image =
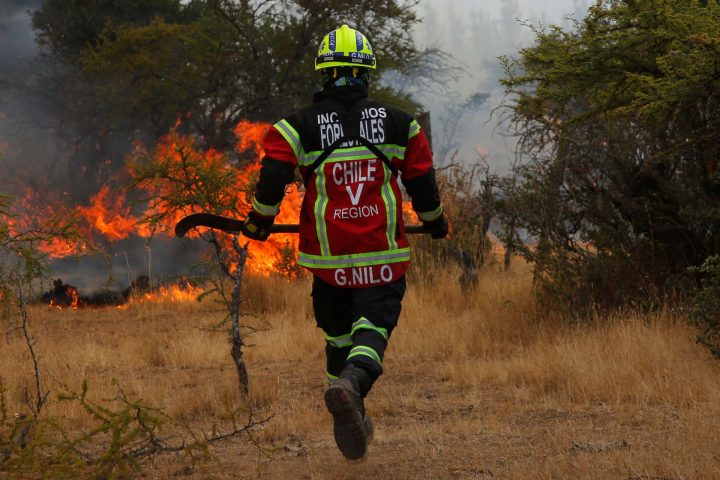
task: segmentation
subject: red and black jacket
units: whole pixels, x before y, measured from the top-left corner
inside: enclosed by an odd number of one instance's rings
[[[402,196],[398,183],[398,175],[412,200],[412,206],[421,221],[432,221],[442,215],[442,210],[432,162],[432,155],[426,137],[417,122],[409,114],[388,105],[369,100],[365,88],[345,86],[328,88],[317,94],[313,105],[306,107],[275,124],[264,138],[265,154],[252,208],[260,215],[273,218],[278,212],[286,186],[294,178],[294,169],[298,168],[303,178],[306,188],[300,215],[299,263],[328,283],[343,287],[368,287],[392,282],[401,277],[407,269],[410,257],[409,244],[405,236],[402,215]]]

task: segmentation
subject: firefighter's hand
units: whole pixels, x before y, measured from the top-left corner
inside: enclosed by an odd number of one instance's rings
[[[251,211],[245,219],[241,229],[241,233],[248,238],[255,240],[262,241],[266,241],[271,232],[271,227],[274,221],[274,217],[265,217],[253,211]]]
[[[425,228],[431,235],[432,239],[440,239],[444,238],[448,235],[449,231],[449,223],[443,213],[439,217],[431,221],[422,222]]]

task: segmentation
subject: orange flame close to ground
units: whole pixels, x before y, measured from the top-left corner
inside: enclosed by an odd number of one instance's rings
[[[154,234],[172,235],[175,223],[185,216],[196,212],[189,208],[172,208],[167,199],[173,194],[165,187],[155,186],[146,188],[150,202],[143,214],[133,214],[127,203],[125,190],[112,188],[105,184],[90,200],[90,205],[75,206],[73,213],[82,220],[91,236],[102,238],[111,243],[133,235],[147,238]],[[238,140],[235,147],[236,153],[254,156],[254,161],[242,167],[237,167],[230,164],[227,156],[216,150],[199,151],[190,136],[180,135],[174,131],[160,139],[153,152],[153,156],[164,162],[171,162],[180,165],[189,159],[204,168],[230,171],[234,177],[232,191],[221,192],[222,195],[232,195],[249,209],[251,198],[246,198],[258,174],[264,154],[262,141],[271,124],[243,120],[233,129]],[[266,275],[276,271],[277,264],[283,260],[282,250],[288,248],[296,251],[298,242],[296,234],[273,235],[266,243],[251,241],[246,269],[250,273]],[[276,223],[297,223],[304,193],[294,183],[288,189],[279,214],[276,218]],[[56,239],[42,246],[42,251],[55,258],[84,253],[87,249],[63,240]],[[164,217],[162,223],[153,230],[142,218],[160,214]],[[239,218],[247,212],[229,211],[220,213]],[[199,236],[194,232],[189,232],[188,237],[193,238]],[[196,178],[190,180],[202,185],[202,181]]]
[[[175,223],[188,214],[195,212],[190,209],[169,208],[167,202],[157,199],[170,192],[162,191],[152,191],[150,204],[143,214],[133,214],[127,202],[125,190],[104,185],[90,200],[90,204],[71,207],[68,212],[60,215],[73,216],[83,221],[80,230],[92,238],[101,238],[111,243],[134,235],[146,238],[155,233],[172,235]],[[170,161],[179,163],[184,161],[183,155],[191,155],[204,166],[209,167],[231,169],[234,176],[234,190],[222,193],[239,197],[247,193],[259,171],[263,155],[262,142],[270,124],[240,121],[234,130],[238,139],[235,149],[239,154],[253,154],[256,160],[244,167],[236,167],[227,163],[227,157],[217,150],[198,151],[189,136],[170,134],[161,139],[156,147],[156,154]],[[266,274],[273,271],[274,266],[281,257],[279,249],[287,246],[297,248],[297,237],[293,235],[272,236],[267,243],[253,242],[250,248],[251,256],[248,266],[249,272]],[[29,191],[19,200],[18,211],[27,212],[15,221],[8,220],[10,231],[28,231],[34,228],[34,219],[60,213],[58,206],[63,202],[42,200],[39,193]],[[54,258],[59,258],[86,253],[89,249],[86,244],[55,238],[37,242],[39,250]],[[280,213],[276,219],[277,223],[296,223],[303,193],[294,185],[289,188]],[[154,232],[150,226],[142,221],[143,216],[168,213],[172,210]],[[247,212],[222,212],[231,216],[239,217]],[[245,198],[244,204],[248,206],[251,199]],[[198,236],[190,231],[188,237]],[[152,194],[158,195],[154,200]]]
[[[125,191],[105,185],[90,199],[90,205],[75,206],[71,213],[81,219],[86,225],[83,229],[109,242],[115,242],[133,235],[146,238],[156,234],[172,235],[175,223],[185,216],[196,212],[189,208],[172,207],[168,200],[173,195],[166,187],[156,186],[144,187],[150,200],[145,212],[135,215],[127,202]],[[213,149],[199,151],[190,136],[176,134],[175,130],[160,139],[152,154],[156,158],[179,165],[190,160],[204,168],[227,172],[233,176],[233,188],[219,193],[234,197],[237,201],[225,203],[244,205],[249,211],[253,185],[256,180],[264,153],[261,143],[271,124],[243,120],[238,123],[234,130],[237,140],[235,148],[238,155],[251,155],[255,160],[241,168],[232,165],[227,156]],[[265,242],[250,241],[249,256],[246,269],[249,273],[267,275],[278,271],[278,265],[288,261],[288,252],[296,252],[299,238],[293,234],[274,234]],[[299,213],[304,194],[298,184],[291,184],[288,188],[275,222],[296,224],[299,220]],[[55,258],[86,253],[89,246],[57,239],[41,242],[40,247],[42,251]],[[160,214],[163,218],[162,223],[153,230],[142,218]],[[410,202],[403,202],[403,213],[406,219],[417,221]],[[24,201],[28,211],[36,211],[32,206],[41,203],[29,196]],[[217,212],[238,218],[244,215],[245,211]],[[187,180],[202,184],[200,177]],[[192,238],[199,236],[192,231],[187,235]]]
[[[198,297],[204,293],[204,288],[194,286],[187,282],[181,284],[167,285],[160,286],[157,290],[150,292],[145,292],[138,297],[134,297],[133,300],[158,302],[162,301],[181,302],[192,302],[197,301]]]
[[[67,286],[64,293],[67,298],[70,299],[70,304],[63,304],[58,302],[53,299],[50,300],[49,306],[59,309],[65,309],[69,308],[74,310],[80,308],[80,299],[77,288],[71,286]]]

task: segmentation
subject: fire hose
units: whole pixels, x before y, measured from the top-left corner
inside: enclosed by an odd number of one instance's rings
[[[242,220],[232,218],[208,213],[195,213],[187,216],[181,219],[175,226],[175,235],[178,237],[184,237],[187,232],[192,229],[198,227],[207,227],[217,229],[229,233],[239,233],[243,224]],[[271,234],[284,233],[299,233],[299,224],[274,224],[271,228]],[[405,233],[410,234],[418,234],[431,233],[422,225],[407,225],[404,229]]]

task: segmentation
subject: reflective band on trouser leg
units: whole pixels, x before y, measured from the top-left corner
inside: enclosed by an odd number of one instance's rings
[[[376,378],[383,373],[383,362],[388,342],[397,323],[401,312],[401,303],[405,289],[405,277],[389,284],[355,290],[352,301],[353,301],[354,320],[351,327],[353,347],[349,353],[347,363],[362,367],[371,373],[372,377]]]
[[[388,333],[387,329],[377,327],[365,317],[361,317],[360,319],[353,324],[352,329],[351,335],[356,333],[359,330],[367,330],[375,332],[381,336],[386,342],[388,339]]]
[[[332,337],[326,334],[325,337],[328,344],[337,348],[347,347],[352,345],[352,340],[351,338],[352,332],[347,334],[335,337]]]
[[[326,355],[326,370],[330,380],[330,376],[338,377],[344,367],[352,345],[351,340],[343,346],[339,347],[327,341],[325,349]]]
[[[326,377],[329,385],[331,385],[335,383],[338,379],[339,377],[330,373],[331,372],[326,372]]]
[[[427,221],[431,221],[437,219],[444,212],[441,206],[434,210],[427,212],[416,212],[418,219],[423,222]]]
[[[362,345],[359,345],[352,348],[347,358],[349,360],[354,357],[361,356],[370,358],[372,360],[380,367],[382,366],[382,359],[379,353],[375,350],[373,348]]]

